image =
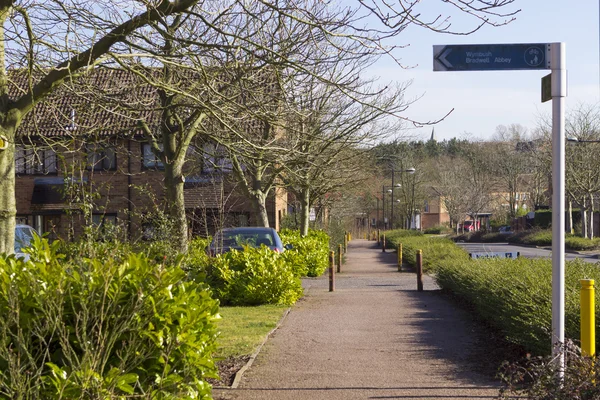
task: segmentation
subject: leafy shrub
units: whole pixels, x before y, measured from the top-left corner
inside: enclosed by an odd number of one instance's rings
[[[202,276],[205,277],[210,263],[210,258],[206,251],[211,239],[199,238],[195,238],[190,241],[187,254],[182,258],[182,265],[185,269],[194,273],[198,276]]]
[[[529,245],[542,246],[548,246],[552,244],[552,230],[543,230],[535,229],[533,230],[518,232],[514,234],[507,238],[508,242],[512,243],[516,243]]]
[[[530,259],[520,258],[515,260],[509,259],[493,259],[471,260],[440,265],[436,269],[435,279],[443,289],[448,290],[474,306],[475,311],[485,320],[505,333],[507,339],[522,346],[535,354],[546,354],[550,351],[551,301],[551,282],[552,268],[550,259]],[[565,327],[566,337],[579,338],[579,305],[580,279],[600,279],[600,272],[597,266],[578,260],[567,262],[565,284]],[[600,300],[598,292],[596,301]]]
[[[245,247],[243,251],[233,250],[211,259],[211,284],[215,289],[216,294],[223,304],[240,305],[283,304],[293,304],[301,297],[303,292],[300,279],[294,273],[292,266],[279,254],[266,247],[257,248]]]
[[[585,251],[586,250],[594,250],[600,248],[600,238],[588,239],[576,236],[570,235],[565,236],[565,247],[568,249]]]
[[[552,221],[552,210],[536,210],[534,217],[534,226],[540,229],[547,229],[551,227]],[[576,209],[572,209],[572,215],[573,223],[575,224],[580,223],[581,217],[580,210]],[[564,214],[567,216],[569,214]]]
[[[477,232],[469,232],[458,235],[451,238],[455,241],[460,242],[485,243],[492,243],[505,242],[509,240],[510,237],[511,236],[497,232],[475,231]]]
[[[9,257],[0,260],[0,343],[0,398],[10,399],[17,398],[105,399],[109,398],[176,399],[210,398],[211,388],[206,379],[217,375],[212,355],[216,349],[216,328],[214,322],[218,315],[218,304],[204,285],[184,280],[185,274],[181,268],[154,264],[142,254],[131,254],[122,260],[109,257],[102,259],[82,259],[75,263],[67,263],[57,252],[59,241],[49,245],[46,240],[36,239],[28,262]]]
[[[597,383],[600,372],[600,359],[596,357],[586,357],[581,355],[581,350],[569,342],[564,346],[565,362],[565,367],[563,379],[557,379],[560,365],[551,357],[536,357],[530,358],[524,363],[504,364],[501,376],[504,384],[499,397],[505,399],[525,398],[535,400],[544,400],[548,399],[561,400],[579,399],[584,400],[595,400],[600,398],[600,387]]]
[[[552,245],[552,230],[531,230],[516,233],[508,238],[508,242],[539,246],[548,246]],[[596,238],[592,240],[568,234],[565,237],[565,246],[567,249],[578,250],[593,250],[600,247],[600,238]]]
[[[441,237],[409,236],[399,237],[393,236],[389,245],[396,249],[401,242],[403,247],[402,255],[404,263],[415,266],[416,262],[416,256],[417,250],[423,250],[423,270],[426,272],[434,271],[441,265],[448,263],[460,262],[469,258],[468,254],[461,248],[455,245],[453,241],[449,239]]]
[[[534,226],[535,226],[542,229],[547,229],[551,226],[552,220],[552,210],[537,210],[536,212],[535,210],[534,221]]]
[[[438,226],[431,227],[424,230],[423,233],[428,234],[444,234],[451,233],[452,231],[449,227],[442,225],[436,225]]]
[[[400,240],[403,246],[403,262],[414,265],[416,261],[416,250],[423,249],[423,268],[432,272],[434,277],[441,288],[450,292],[467,303],[472,305],[474,310],[481,318],[502,331],[508,340],[521,346],[535,354],[546,354],[550,351],[551,303],[551,282],[552,268],[550,259],[491,259],[471,260],[466,252],[447,239],[426,237],[405,237]],[[579,307],[580,279],[589,279],[600,280],[600,268],[596,265],[577,260],[566,263],[565,294],[565,329],[567,337],[579,338]],[[600,291],[596,291],[596,302],[600,301]],[[600,329],[599,319],[596,329]]]
[[[78,262],[85,258],[90,259],[99,259],[112,258],[120,260],[124,259],[132,252],[132,248],[128,243],[120,241],[99,241],[82,239],[77,241],[71,242],[56,241],[57,253],[63,254],[68,262]]]
[[[282,241],[286,244],[291,244],[294,248],[286,251],[283,255],[284,259],[293,267],[296,276],[305,276],[316,277],[322,275],[326,270],[328,266],[329,240],[329,236],[323,231],[309,230],[309,234],[305,237],[301,236],[299,231],[289,230],[282,230],[280,234]]]

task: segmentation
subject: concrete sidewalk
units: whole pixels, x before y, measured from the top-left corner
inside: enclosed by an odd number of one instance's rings
[[[304,280],[306,297],[294,306],[282,325],[268,341],[252,366],[244,375],[238,389],[214,389],[215,399],[312,399],[492,399],[498,397],[498,384],[480,373],[475,356],[482,338],[469,315],[458,309],[440,294],[432,280],[425,276],[425,292],[417,292],[415,273],[397,271],[395,253],[382,253],[372,241],[356,240],[349,243],[348,260],[336,278],[336,292],[329,292],[327,274],[319,278]]]

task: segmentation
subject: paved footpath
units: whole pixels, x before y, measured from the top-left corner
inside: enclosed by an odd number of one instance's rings
[[[458,309],[441,294],[431,279],[425,276],[425,291],[417,292],[415,272],[397,272],[396,253],[382,253],[372,241],[354,240],[349,243],[347,259],[341,274],[336,274],[336,292],[328,292],[328,275],[304,281],[306,296],[294,306],[282,325],[268,341],[252,366],[243,376],[241,383],[237,389],[214,389],[215,399],[265,400],[276,399],[318,400],[381,399],[492,399],[498,397],[498,383],[480,373],[474,359],[482,336],[468,314]]]

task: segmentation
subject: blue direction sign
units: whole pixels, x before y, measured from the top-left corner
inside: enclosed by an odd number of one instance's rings
[[[477,259],[498,258],[506,258],[515,259],[519,257],[521,253],[517,252],[482,252],[480,253],[470,253],[470,257],[473,259]]]
[[[550,69],[549,44],[484,44],[480,45],[433,45],[433,56],[434,71],[477,71],[500,70],[527,70]]]

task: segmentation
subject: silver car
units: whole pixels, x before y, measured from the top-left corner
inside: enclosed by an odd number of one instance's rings
[[[26,261],[28,261],[30,256],[22,251],[25,248],[29,247],[32,243],[35,235],[38,235],[37,231],[30,226],[17,224],[15,231],[15,239],[14,252],[17,258],[22,258]]]

